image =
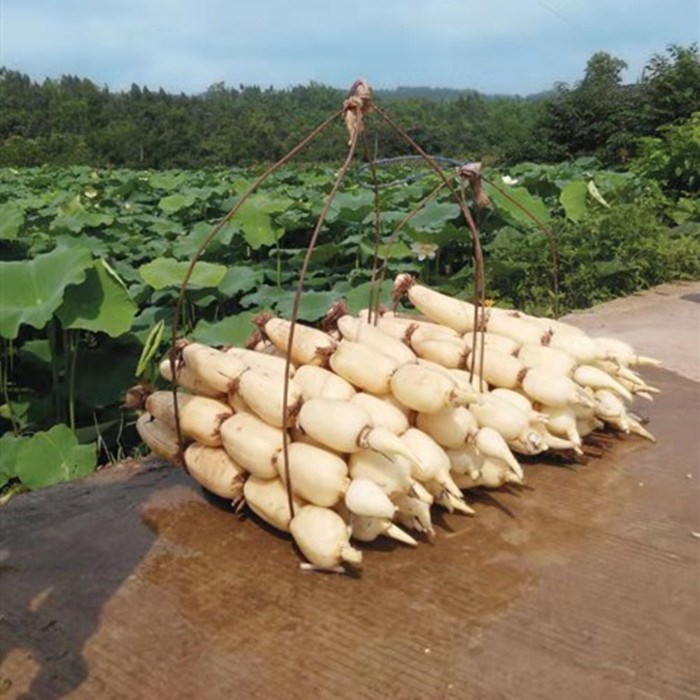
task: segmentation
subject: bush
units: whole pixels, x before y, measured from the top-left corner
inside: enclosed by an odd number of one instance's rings
[[[661,206],[656,200],[643,200],[633,203],[619,204],[603,213],[590,214],[579,223],[561,222],[556,231],[559,255],[560,312],[582,308],[662,283],[680,279],[696,279],[700,277],[700,236],[667,228],[662,222]],[[499,300],[540,313],[552,310],[551,254],[547,239],[541,232],[521,233],[513,229],[502,229],[488,247],[489,259],[487,263],[488,292]]]
[[[646,137],[639,140],[638,150],[639,155],[631,164],[632,169],[643,176],[657,181],[663,190],[678,195],[685,192],[697,194],[700,190],[700,112],[695,112],[691,118],[680,124],[662,127],[658,131],[661,137]]]

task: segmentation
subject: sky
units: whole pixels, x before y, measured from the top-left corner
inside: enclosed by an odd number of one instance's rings
[[[686,45],[700,40],[700,0],[350,0],[171,0],[0,0],[0,65],[29,74],[35,81],[72,73],[119,91],[135,83],[174,92],[199,93],[215,82],[283,88],[313,81],[345,89],[362,76],[374,87],[422,86],[476,89],[485,93],[530,94],[550,89],[557,80],[572,83],[581,78],[587,60],[594,51],[605,50],[627,61],[626,81],[637,81],[648,58],[673,43]]]

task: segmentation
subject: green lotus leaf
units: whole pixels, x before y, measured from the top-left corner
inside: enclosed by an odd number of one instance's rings
[[[337,299],[337,295],[329,291],[304,291],[301,295],[298,314],[299,321],[313,322],[317,321],[323,317],[328,309]],[[294,299],[294,292],[289,292],[279,299],[275,306],[277,313],[281,316],[285,318],[291,319]]]
[[[180,235],[176,241],[172,244],[172,253],[175,257],[189,260],[212,231],[213,225],[204,221],[195,224],[188,233]],[[230,227],[226,226],[215,236],[202,255],[214,255],[230,243],[234,231]]]
[[[288,296],[294,292],[273,286],[263,284],[258,286],[255,291],[245,295],[240,301],[240,305],[245,308],[255,307],[259,308],[266,307],[274,307],[284,296]]]
[[[507,197],[489,184],[485,184],[484,188],[494,207],[508,222],[520,228],[527,229],[538,226],[520,206],[536,217],[542,223],[547,224],[550,219],[549,209],[542,199],[532,194],[524,187],[512,187],[504,184],[498,186],[514,201],[510,201]]]
[[[12,478],[16,476],[16,461],[19,450],[28,438],[15,436],[8,433],[4,435],[0,438],[0,489]]]
[[[373,294],[373,300],[376,300],[377,290],[377,282],[373,286],[371,282],[365,282],[347,292],[345,296],[346,301],[351,311],[355,313],[362,309],[367,308],[370,300],[370,290]],[[391,305],[392,280],[384,280],[381,291],[380,303],[387,306]]]
[[[168,287],[178,287],[182,284],[189,266],[189,262],[180,261],[170,258],[159,257],[140,267],[139,272],[144,281],[154,289],[158,290]],[[192,287],[217,287],[223,279],[226,273],[226,266],[201,261],[196,264],[188,285]]]
[[[119,336],[130,329],[137,311],[137,307],[123,282],[114,270],[102,259],[98,259],[88,271],[85,280],[80,284],[67,288],[63,303],[56,313],[65,328],[82,329],[96,332],[101,331],[113,337]]]
[[[190,194],[177,193],[163,197],[157,206],[164,212],[168,214],[174,214],[193,205],[195,201],[195,197]]]
[[[96,444],[79,445],[77,438],[67,425],[59,424],[47,431],[37,433],[21,445],[16,455],[15,472],[25,486],[34,489],[45,487],[57,483],[83,477],[95,470],[96,462]]]
[[[5,203],[0,206],[0,239],[15,239],[25,220],[25,215],[23,209],[11,203]]]
[[[232,344],[242,346],[256,328],[251,321],[256,312],[243,312],[234,316],[230,316],[216,322],[199,321],[190,336],[198,342],[214,346]]]
[[[272,246],[285,234],[284,229],[273,221],[273,214],[277,214],[285,211],[293,204],[292,200],[285,198],[271,198],[266,195],[259,194],[253,196],[244,203],[228,224],[234,230],[242,231],[244,239],[252,249],[256,250],[263,246]]]
[[[82,283],[86,277],[86,271],[92,266],[92,258],[89,251],[81,246],[69,247],[65,244],[59,244],[55,249],[48,253],[36,256],[33,260],[0,262],[0,280],[2,280],[2,298],[0,302],[0,336],[12,339],[17,337],[20,326],[24,324],[40,329],[44,327],[63,300],[66,289],[69,285]]]
[[[566,215],[571,221],[578,222],[585,214],[587,210],[587,196],[588,188],[586,182],[582,180],[575,180],[568,183],[562,190],[559,199],[564,209]]]
[[[396,241],[390,246],[387,244],[380,244],[378,248],[378,257],[380,264],[386,258],[401,259],[411,257],[412,253],[411,249],[403,241]],[[374,243],[369,241],[362,241],[360,245],[363,254],[371,258],[374,256]]]
[[[262,271],[252,267],[236,266],[228,269],[225,276],[220,283],[218,287],[220,293],[229,298],[233,297],[241,293],[249,292],[254,289],[261,283],[263,278]]]
[[[442,203],[431,201],[424,207],[411,219],[410,224],[411,228],[417,231],[440,231],[446,223],[460,217],[460,209],[455,203]]]

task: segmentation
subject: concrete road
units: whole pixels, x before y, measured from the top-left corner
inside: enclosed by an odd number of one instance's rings
[[[661,285],[632,296],[614,300],[587,311],[570,315],[567,320],[584,329],[592,336],[605,336],[610,335],[633,344],[641,353],[662,359],[665,368],[700,383],[700,283],[688,282]]]
[[[544,460],[526,465],[527,484],[523,489],[474,493],[475,518],[447,515],[438,522],[437,542],[412,549],[387,543],[365,546],[365,567],[357,578],[301,573],[292,543],[251,519],[238,518],[221,502],[207,496],[181,472],[154,462],[120,465],[85,480],[15,498],[0,513],[0,698],[128,698],[286,698],[527,699],[688,700],[700,698],[700,410],[698,336],[700,285],[668,286],[576,316],[575,322],[595,333],[618,336],[663,359],[670,369],[649,371],[646,376],[664,392],[653,404],[641,404],[659,444],[605,434],[594,438],[586,465]]]

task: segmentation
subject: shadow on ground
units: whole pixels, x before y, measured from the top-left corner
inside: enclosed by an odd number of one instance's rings
[[[127,516],[136,512],[160,486],[164,477],[172,479],[172,468],[152,463],[148,468],[123,466],[113,473],[104,472],[80,484],[67,484],[21,496],[0,512],[0,665],[11,653],[27,659],[27,669],[33,677],[27,690],[18,693],[18,679],[0,675],[0,696],[50,700],[62,697],[81,685],[89,675],[82,648],[98,627],[103,606],[138,567],[156,540],[156,534],[142,525],[141,519]]]

